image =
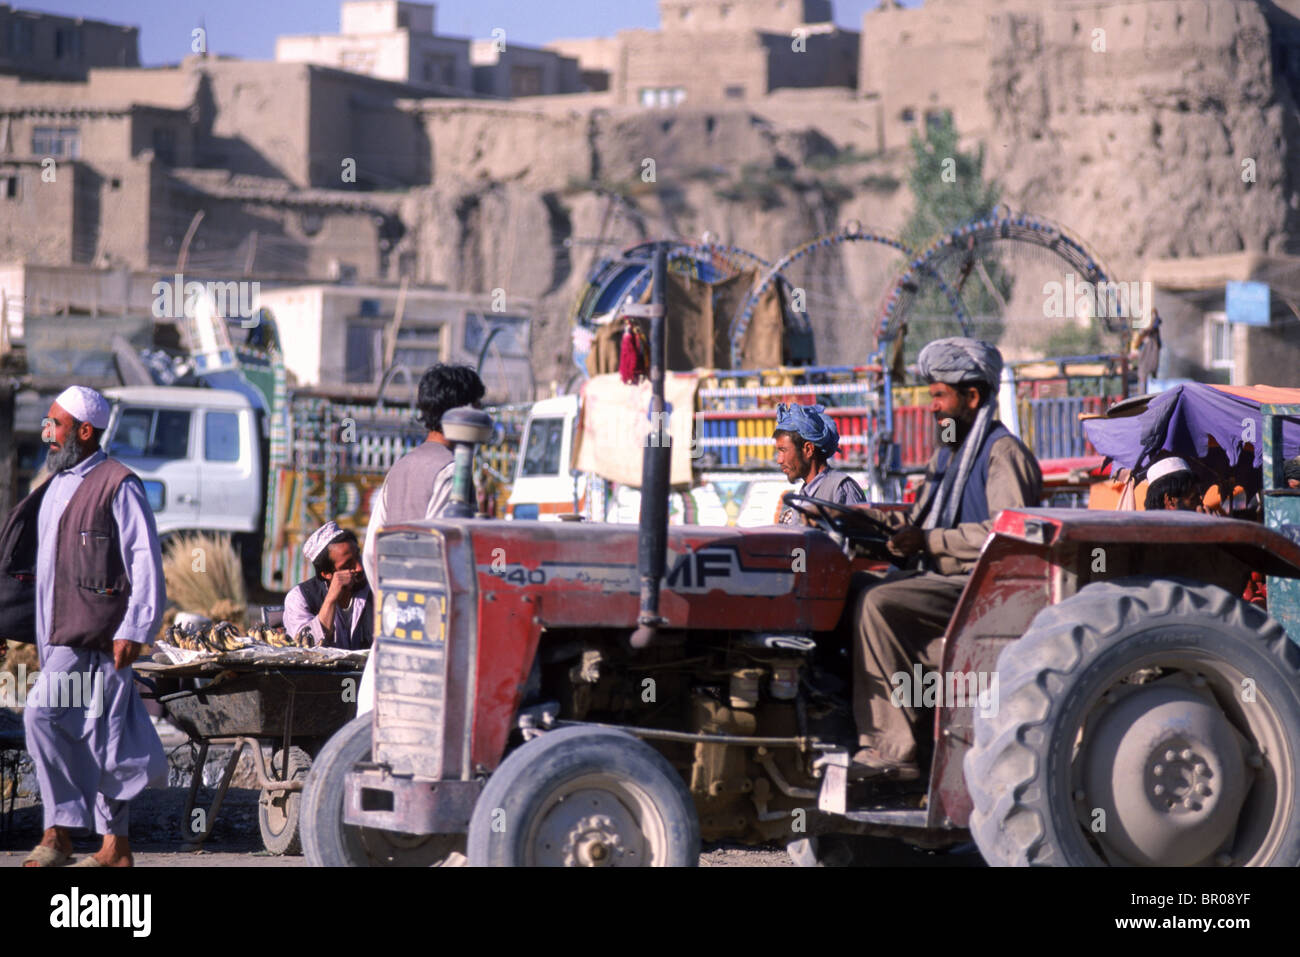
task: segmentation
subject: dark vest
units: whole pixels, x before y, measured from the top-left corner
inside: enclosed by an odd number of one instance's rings
[[[956,519],[957,523],[984,522],[991,518],[987,497],[987,484],[990,451],[994,443],[1002,437],[1012,434],[1001,422],[995,422],[990,429],[973,465],[962,493]],[[934,481],[940,483],[952,459],[952,450],[944,446],[939,450],[936,460]]]
[[[339,647],[348,647],[352,649],[363,649],[371,647],[373,640],[373,622],[375,617],[371,608],[370,613],[362,614],[353,629],[349,642],[346,646],[338,640],[339,635],[335,634],[335,644]],[[316,576],[301,583],[297,586],[303,595],[309,611],[314,615],[318,615],[329,588],[329,583]],[[374,606],[374,593],[372,589],[369,599],[370,606]]]
[[[49,644],[112,653],[112,639],[125,615],[131,588],[121,557],[120,539],[111,503],[122,482],[136,477],[130,468],[107,458],[85,476],[59,518]],[[48,480],[13,507],[0,532],[0,632],[6,637],[25,642],[35,642],[35,576],[40,506],[50,484]]]

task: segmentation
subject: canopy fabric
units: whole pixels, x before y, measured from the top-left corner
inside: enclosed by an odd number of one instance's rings
[[[1232,387],[1187,382],[1151,398],[1142,413],[1123,417],[1084,420],[1085,435],[1096,450],[1127,469],[1140,469],[1149,466],[1153,456],[1163,450],[1187,458],[1204,459],[1210,450],[1210,438],[1226,453],[1229,465],[1236,465],[1246,444],[1253,446],[1253,467],[1261,467],[1263,454],[1263,423],[1260,408],[1262,404],[1300,404],[1300,389],[1259,386]],[[1300,419],[1286,418],[1283,424],[1283,457],[1300,455]]]

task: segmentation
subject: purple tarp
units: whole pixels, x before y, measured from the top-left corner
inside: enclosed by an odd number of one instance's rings
[[[1235,395],[1205,384],[1191,383],[1177,386],[1152,398],[1145,411],[1135,416],[1084,420],[1085,435],[1099,454],[1112,458],[1119,466],[1131,469],[1148,466],[1154,453],[1164,450],[1185,458],[1205,459],[1211,435],[1226,454],[1230,465],[1235,465],[1247,441],[1253,445],[1255,468],[1262,465],[1264,431],[1259,401]],[[1300,420],[1288,418],[1283,423],[1283,458],[1300,454]]]

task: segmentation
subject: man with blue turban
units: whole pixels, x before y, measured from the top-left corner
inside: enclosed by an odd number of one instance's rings
[[[781,403],[778,407],[777,427],[773,434],[777,464],[791,483],[802,480],[801,494],[837,504],[851,505],[865,502],[863,491],[847,473],[829,467],[826,462],[839,448],[838,430],[822,405],[805,406]],[[797,524],[801,517],[791,508],[783,507],[780,518],[781,524]]]
[[[1041,470],[1032,452],[994,417],[1003,361],[998,349],[981,341],[961,337],[931,341],[918,356],[919,373],[928,381],[939,446],[930,460],[914,506],[907,513],[867,510],[876,520],[895,529],[888,549],[899,558],[899,569],[866,588],[858,598],[854,642],[854,716],[860,741],[850,773],[858,779],[882,777],[909,781],[920,777],[922,708],[912,675],[941,667],[944,633],[999,512],[1005,509],[1041,506]]]

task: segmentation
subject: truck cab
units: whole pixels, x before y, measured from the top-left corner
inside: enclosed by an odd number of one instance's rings
[[[572,473],[571,467],[579,406],[578,395],[566,395],[538,401],[530,411],[522,440],[513,483],[507,503],[507,518],[522,519],[558,520],[559,514],[577,512],[586,491],[586,477]]]
[[[103,444],[106,451],[137,473],[143,482],[160,537],[184,531],[204,531],[261,537],[265,477],[257,412],[246,396],[234,391],[205,388],[140,386],[109,389],[105,393],[114,406]]]

